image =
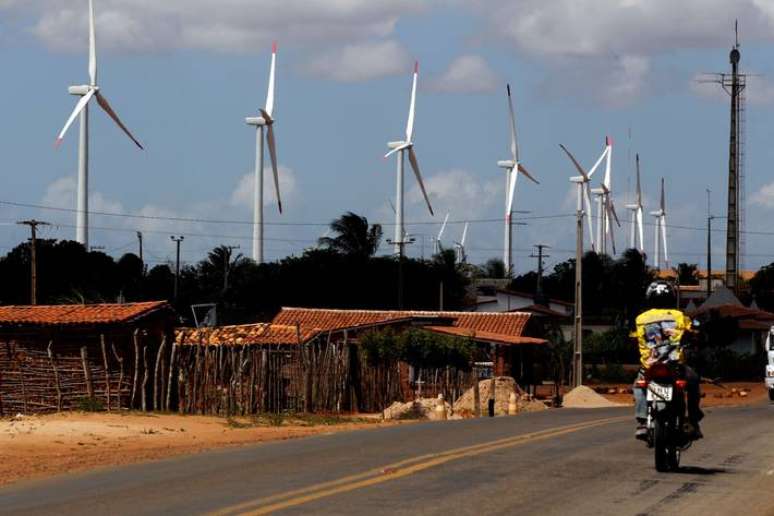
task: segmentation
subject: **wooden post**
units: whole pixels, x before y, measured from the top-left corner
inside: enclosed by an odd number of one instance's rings
[[[490,382],[489,396],[488,403],[488,413],[489,417],[495,417],[495,406],[496,400],[495,396],[496,384],[496,376],[495,371],[497,358],[496,353],[497,346],[492,343],[491,348],[492,370],[492,374]]]
[[[22,393],[23,407],[24,413],[27,414],[28,412],[28,402],[27,397],[26,384],[24,376],[24,370],[21,366],[18,353],[15,349],[14,352],[14,360],[16,364],[19,375]]]
[[[140,351],[139,346],[139,328],[133,332],[134,357],[135,359],[134,366],[134,371],[132,387],[131,391],[130,404],[130,409],[136,408],[135,401],[136,403],[136,394],[138,386],[139,378]]]
[[[171,398],[172,388],[174,377],[173,372],[174,372],[176,356],[177,347],[177,343],[173,341],[171,352],[169,367],[168,383],[166,395],[165,410],[170,412],[171,402]]]
[[[153,401],[151,410],[162,410],[162,400],[159,389],[160,367],[164,349],[166,345],[166,335],[164,335],[158,350],[155,365],[154,376],[153,395],[152,397]],[[163,378],[161,380],[163,383]]]
[[[480,402],[481,404],[480,396],[479,377],[479,373],[478,368],[474,366],[473,368],[474,384],[473,388],[474,406],[474,417],[481,417],[481,409]]]
[[[54,355],[53,350],[53,340],[50,340],[47,349],[48,356],[51,367],[53,372],[55,384],[57,395],[57,411],[62,411],[62,394],[59,374]]]
[[[147,387],[149,380],[149,371],[148,354],[147,345],[143,345],[142,351],[143,359],[143,363],[144,367],[142,384],[141,391],[141,405],[142,411],[147,411]]]
[[[100,336],[101,349],[103,358],[103,363],[105,375],[105,393],[107,402],[106,406],[109,413],[111,410],[111,394],[110,379],[108,359],[106,350],[105,337],[103,333]]]
[[[85,380],[87,389],[88,397],[93,400],[94,397],[94,391],[91,374],[90,368],[88,362],[88,354],[86,346],[82,346],[80,350],[81,352],[81,358],[84,375]]]
[[[111,346],[113,354],[115,358],[119,364],[119,376],[117,397],[118,399],[118,408],[121,409],[122,407],[122,394],[123,382],[125,374],[124,365],[124,360],[122,356],[118,354],[115,344],[115,342],[111,342]]]

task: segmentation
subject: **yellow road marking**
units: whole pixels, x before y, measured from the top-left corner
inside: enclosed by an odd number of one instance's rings
[[[221,516],[236,514],[261,515],[310,502],[315,500],[397,479],[462,458],[474,456],[497,450],[542,440],[627,419],[627,417],[616,417],[597,420],[515,436],[446,451],[418,456],[360,473],[286,492],[242,503],[216,511],[211,514]]]

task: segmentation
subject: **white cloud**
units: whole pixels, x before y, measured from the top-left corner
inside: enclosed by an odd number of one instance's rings
[[[233,191],[230,198],[230,202],[231,206],[246,208],[252,212],[255,180],[253,173],[248,173],[241,177],[236,187]],[[280,192],[283,202],[283,206],[287,205],[288,200],[293,198],[296,192],[296,181],[295,172],[290,168],[280,165],[278,169],[280,188]],[[264,206],[276,206],[276,197],[272,169],[269,167],[264,167]]]
[[[483,180],[472,173],[461,169],[451,169],[433,175],[425,179],[425,187],[437,217],[451,212],[451,217],[457,220],[477,217],[487,212],[493,205],[496,199],[501,199],[504,195],[501,190],[505,188],[493,179]],[[411,203],[418,206],[424,206],[424,199],[417,184],[408,193],[407,200]]]
[[[119,48],[123,50],[149,50],[191,48],[246,52],[262,49],[275,39],[301,45],[313,42],[342,42],[385,37],[392,33],[400,15],[415,13],[425,7],[419,3],[402,0],[234,0],[102,0],[96,4],[99,48]],[[61,0],[6,0],[0,3],[0,10],[36,15],[31,31],[52,49],[71,51],[84,48],[86,39],[86,2],[62,4]]]
[[[77,184],[75,179],[71,176],[66,176],[56,180],[48,186],[42,200],[42,205],[60,208],[70,209],[76,206],[76,198]],[[120,202],[109,199],[99,192],[89,192],[89,211],[111,213],[124,213],[124,207]]]
[[[440,92],[453,93],[488,93],[496,90],[501,82],[500,77],[491,68],[483,57],[476,55],[463,55],[451,62],[446,70],[438,77],[430,81],[430,89]]]
[[[774,183],[770,183],[763,186],[756,192],[752,195],[751,200],[753,204],[758,205],[765,208],[774,208]]]
[[[377,42],[348,45],[336,50],[321,54],[311,59],[304,67],[304,71],[313,76],[340,82],[360,82],[393,75],[403,74],[410,70],[411,57],[404,47],[397,42],[392,40]]]

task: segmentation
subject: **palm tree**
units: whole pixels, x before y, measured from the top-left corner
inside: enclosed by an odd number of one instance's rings
[[[331,222],[330,228],[335,237],[321,237],[318,242],[320,246],[325,247],[341,254],[365,259],[374,256],[379,247],[382,237],[382,228],[380,224],[369,225],[367,218],[348,212]]]
[[[241,253],[232,258],[234,248],[226,245],[222,245],[215,248],[208,253],[207,259],[201,262],[200,267],[202,275],[208,276],[214,280],[221,280],[223,292],[228,289],[229,281],[229,276],[232,271],[244,264],[247,260]]]

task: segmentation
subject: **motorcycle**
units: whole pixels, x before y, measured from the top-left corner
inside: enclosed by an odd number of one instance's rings
[[[643,377],[637,380],[637,387],[646,390],[647,412],[647,446],[655,450],[655,469],[660,472],[676,471],[679,467],[681,454],[689,448],[693,442],[692,433],[686,426],[691,426],[687,423],[686,410],[687,405],[686,396],[687,383],[684,373],[684,369],[676,359],[680,344],[668,343],[656,347],[653,351],[654,361],[644,372]]]

